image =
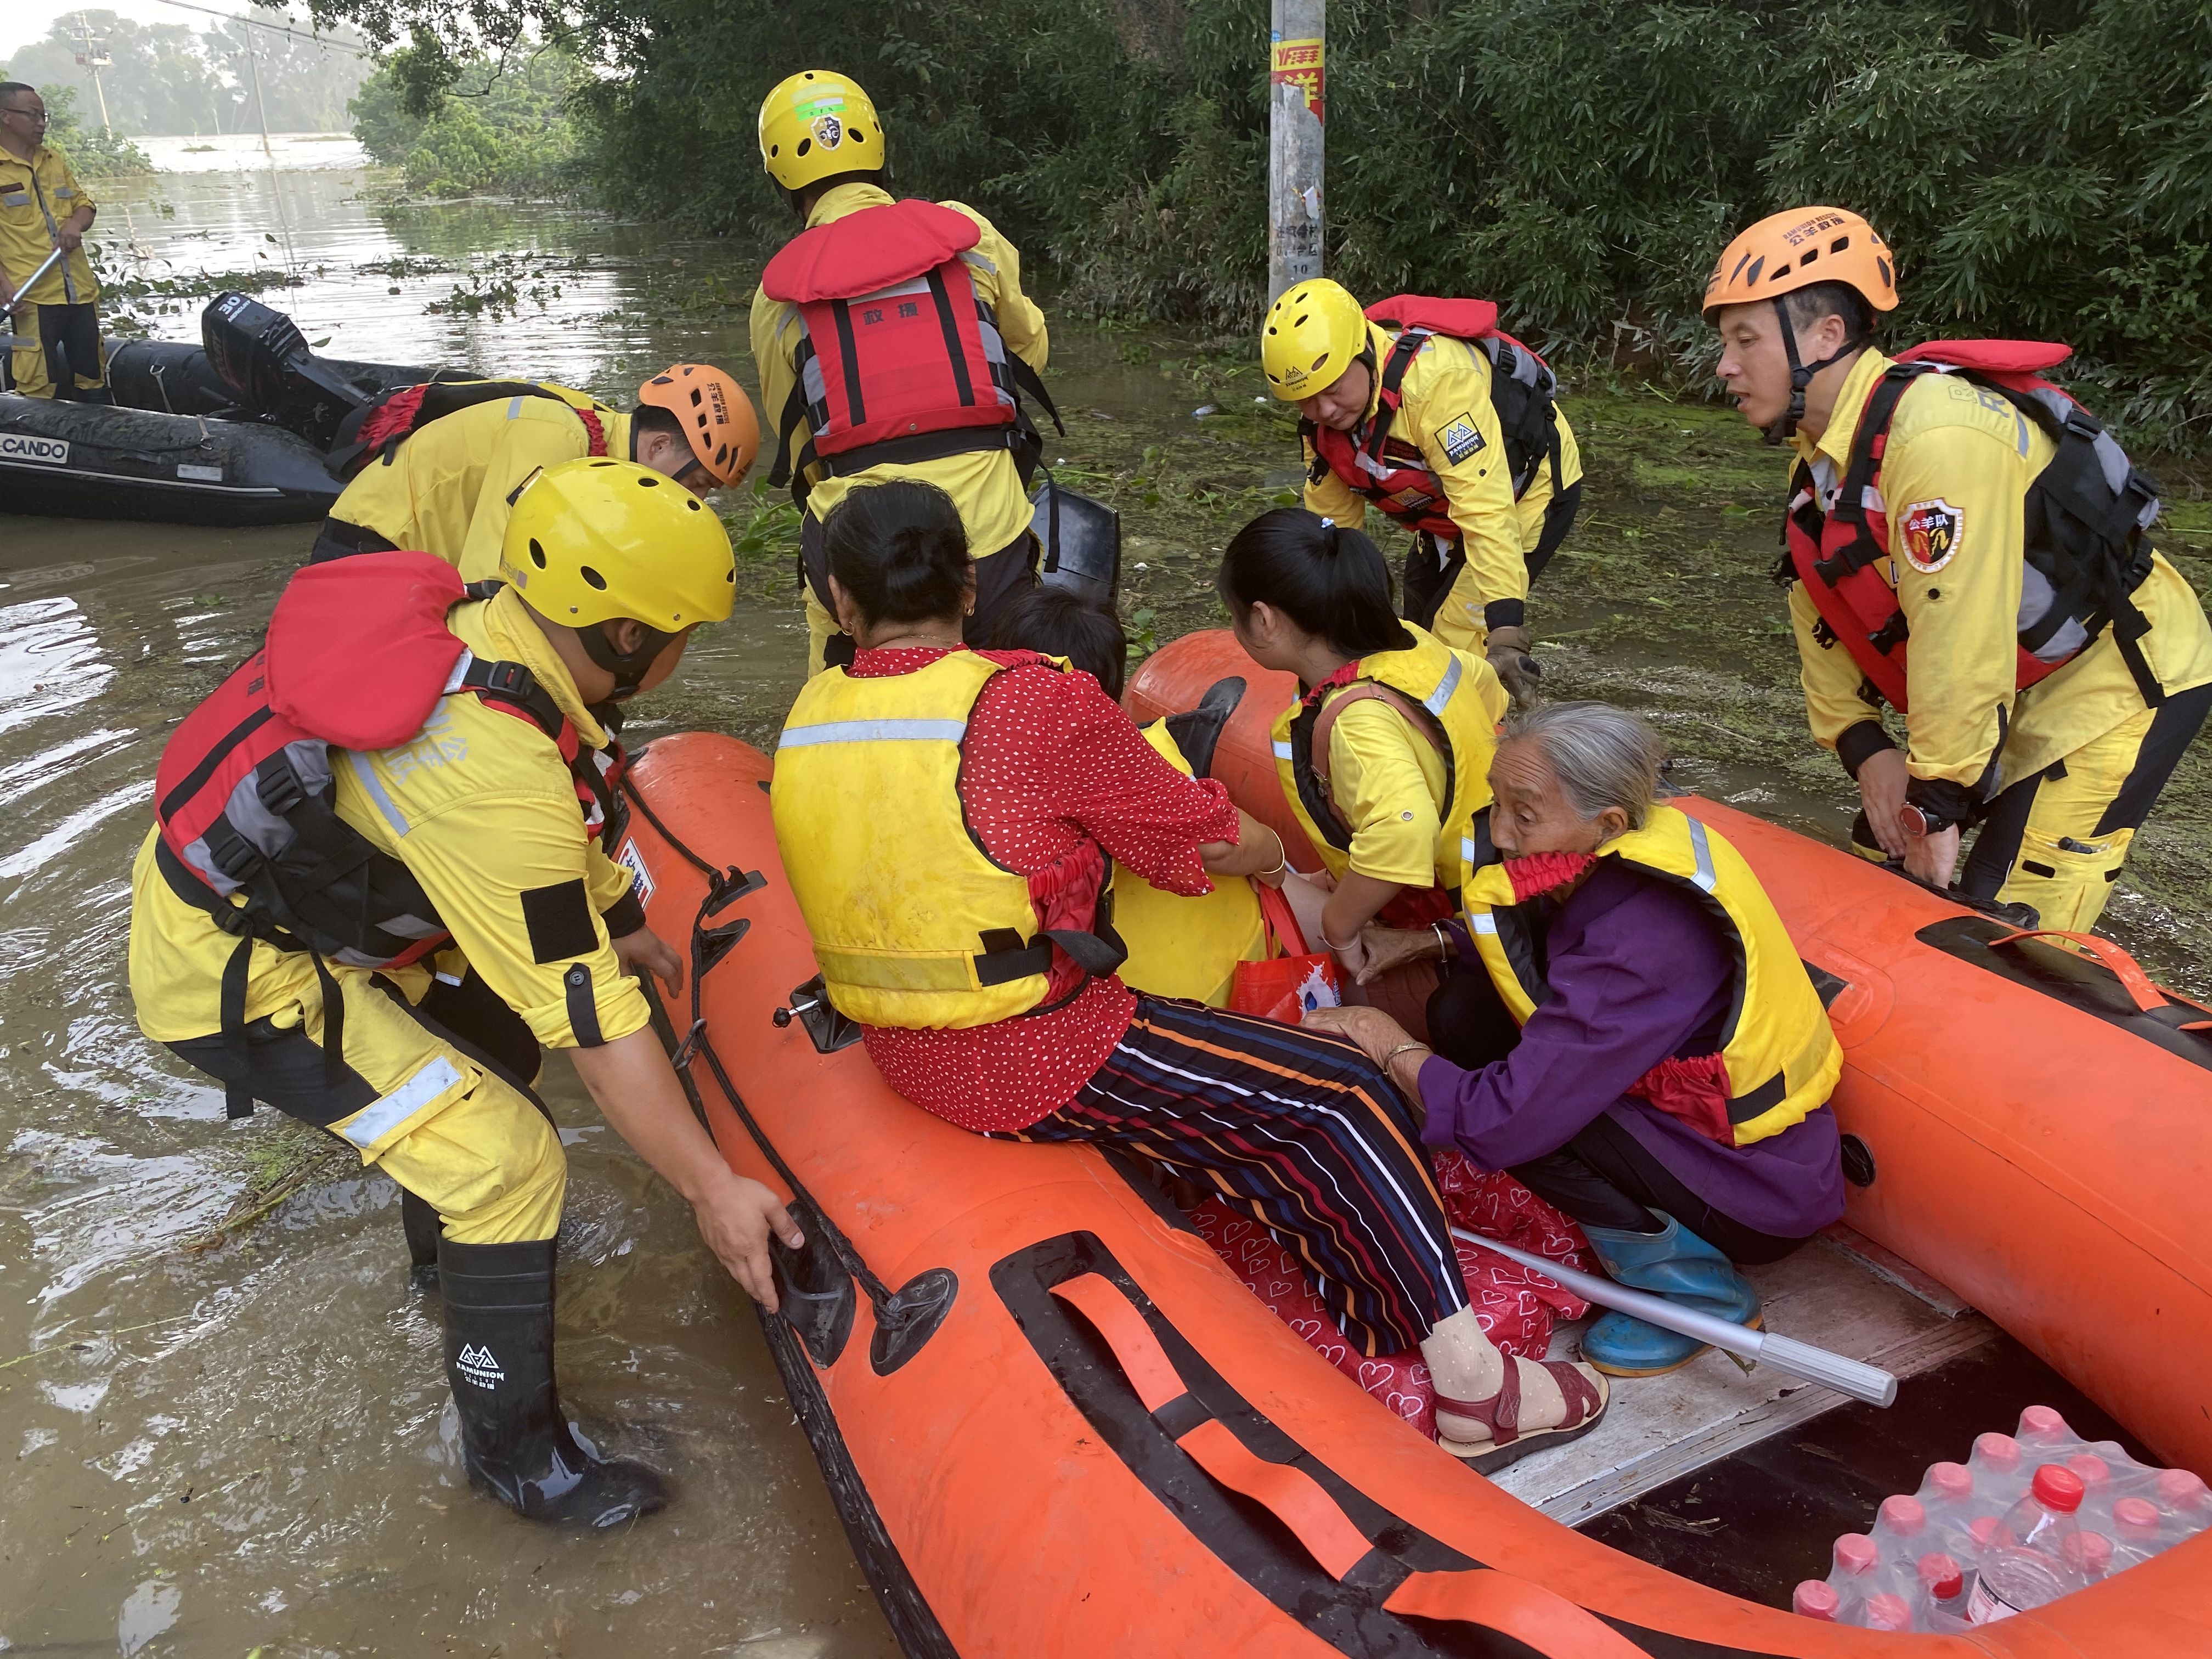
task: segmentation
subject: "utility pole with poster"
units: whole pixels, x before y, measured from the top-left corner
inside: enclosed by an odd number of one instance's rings
[[[1291,286],[1322,275],[1325,0],[1272,0],[1270,66],[1268,295],[1270,303]]]

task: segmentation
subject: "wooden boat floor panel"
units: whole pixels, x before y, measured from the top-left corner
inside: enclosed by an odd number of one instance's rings
[[[1817,1418],[1846,1402],[1844,1396],[1763,1365],[1746,1374],[1730,1357],[1711,1350],[1679,1371],[1656,1377],[1613,1379],[1607,1419],[1595,1432],[1557,1449],[1529,1456],[1492,1477],[1498,1486],[1552,1518],[1577,1528],[1638,1497]],[[1953,1301],[1953,1314],[1844,1250],[1814,1241],[1778,1264],[1747,1270],[1762,1294],[1767,1329],[1911,1376],[1989,1344],[1998,1334],[1991,1322]],[[1572,1357],[1583,1326],[1564,1325],[1553,1338],[1553,1357]],[[1966,1441],[1929,1459],[1965,1455]],[[2009,1429],[2009,1421],[1980,1425]]]

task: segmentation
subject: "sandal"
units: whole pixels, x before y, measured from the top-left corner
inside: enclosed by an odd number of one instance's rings
[[[1561,1392],[1567,1415],[1559,1425],[1522,1432],[1518,1425],[1521,1390],[1518,1360],[1505,1355],[1504,1375],[1498,1393],[1482,1401],[1462,1401],[1438,1394],[1433,1401],[1437,1413],[1474,1419],[1492,1428],[1488,1442],[1462,1442],[1447,1439],[1439,1429],[1438,1445],[1483,1474],[1492,1473],[1533,1452],[1581,1437],[1599,1425],[1610,1404],[1601,1377],[1596,1388],[1580,1367],[1565,1361],[1540,1362]]]

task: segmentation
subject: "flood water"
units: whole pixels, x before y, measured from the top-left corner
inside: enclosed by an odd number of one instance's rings
[[[678,1506],[623,1534],[578,1538],[538,1530],[471,1494],[458,1471],[434,1304],[408,1290],[395,1188],[335,1159],[270,1114],[227,1125],[219,1094],[137,1033],[123,969],[129,861],[146,825],[154,763],[172,722],[246,653],[313,530],[209,531],[0,517],[0,774],[17,817],[0,854],[0,1652],[170,1656],[732,1654],[749,1659],[867,1659],[893,1652],[744,1303],[698,1243],[685,1207],[612,1138],[557,1057],[544,1080],[571,1156],[560,1349],[568,1403],[588,1425],[674,1474]],[[476,203],[377,210],[351,145],[280,139],[281,173],[236,137],[156,155],[172,171],[112,197],[101,218],[117,271],[146,278],[157,331],[192,338],[199,298],[159,291],[198,272],[294,271],[306,285],[264,292],[332,355],[551,377],[619,399],[672,359],[715,361],[750,380],[744,329],[758,252],[577,211]],[[1592,471],[1585,522],[1540,595],[1552,684],[1651,708],[1685,759],[1683,780],[1832,836],[1844,822],[1846,790],[1806,740],[1761,570],[1771,559],[1772,462],[1726,421],[1647,398],[1571,404]],[[1054,454],[1072,483],[1108,489],[1129,514],[1126,611],[1134,632],[1162,639],[1212,619],[1212,559],[1229,530],[1296,480],[1283,418],[1253,402],[1258,380],[1166,336],[1054,321],[1053,380],[1071,430]],[[738,506],[750,601],[689,653],[679,682],[640,706],[638,733],[708,725],[760,742],[777,725],[800,674],[805,641],[779,523],[761,501]],[[2146,871],[2114,909],[2122,938],[2186,983],[2202,951],[2203,752],[2178,783],[2172,832],[2144,839]],[[253,1224],[210,1239],[211,1231],[298,1164],[309,1178]],[[1693,499],[1669,483],[1686,448],[1719,480]]]

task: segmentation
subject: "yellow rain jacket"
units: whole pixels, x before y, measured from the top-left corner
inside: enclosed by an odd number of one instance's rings
[[[953,651],[912,674],[855,678],[839,667],[813,676],[799,692],[777,745],[771,811],[780,851],[835,1007],[860,1024],[898,1029],[961,1029],[992,1024],[1029,1012],[1046,997],[1055,941],[1092,971],[1113,971],[1097,953],[1109,949],[1104,939],[1057,929],[1049,939],[1031,897],[1030,878],[992,861],[969,830],[957,788],[968,721],[979,695],[1002,666],[972,651]],[[1111,865],[1094,848],[1103,874]],[[1101,919],[1111,907],[1102,893]]]
[[[1427,466],[1444,485],[1451,518],[1461,532],[1467,564],[1435,613],[1435,635],[1446,645],[1481,654],[1487,633],[1484,608],[1493,599],[1526,599],[1530,586],[1524,552],[1537,546],[1553,492],[1550,466],[1540,466],[1518,501],[1514,498],[1500,424],[1491,395],[1491,366],[1482,352],[1462,340],[1432,337],[1407,368],[1401,386],[1403,402],[1391,427],[1391,436],[1418,447]],[[1309,510],[1355,527],[1365,525],[1368,501],[1329,471],[1311,481],[1314,453],[1310,442],[1304,448],[1309,478],[1303,498]],[[1560,443],[1561,489],[1583,476],[1577,441],[1563,408],[1556,410]],[[1445,428],[1469,420],[1481,441],[1455,461],[1443,442]],[[1370,322],[1370,349],[1377,365],[1386,362],[1397,335]],[[1367,419],[1380,407],[1380,374],[1372,375]]]
[[[1493,668],[1480,656],[1447,647],[1421,629],[1407,623],[1413,647],[1370,655],[1357,664],[1357,679],[1312,704],[1302,699],[1279,715],[1273,730],[1273,754],[1286,801],[1332,876],[1349,871],[1418,889],[1460,887],[1462,835],[1472,814],[1492,800],[1487,773],[1509,698]],[[1330,710],[1325,757],[1315,753],[1314,732]]]
[[[1212,892],[1197,897],[1164,892],[1131,871],[1117,867],[1114,880],[1113,924],[1129,951],[1119,975],[1133,989],[1158,996],[1191,999],[1226,1007],[1238,962],[1264,960],[1273,952],[1271,939],[1252,881],[1241,878],[1215,878]],[[1186,777],[1194,774],[1164,719],[1142,728],[1147,742]]]
[[[509,498],[534,471],[590,454],[590,433],[574,410],[580,408],[596,412],[605,434],[607,453],[622,459],[631,457],[631,418],[595,402],[587,394],[548,385],[556,397],[515,396],[473,405],[427,423],[398,445],[388,462],[374,459],[349,483],[329,512],[331,520],[375,532],[399,549],[428,552],[456,566],[465,582],[496,579],[501,546],[511,507]]]
[[[603,917],[629,893],[633,874],[613,862],[585,828],[571,775],[553,741],[532,723],[467,694],[447,696],[412,743],[381,751],[333,755],[337,815],[380,850],[403,862],[430,897],[462,957],[549,1048],[570,1048],[624,1037],[648,1023],[646,998],[615,957]],[[128,969],[140,1028],[155,1042],[179,1042],[218,1032],[221,978],[237,942],[171,890],[152,856],[156,836],[149,835],[135,864]],[[512,589],[485,601],[464,603],[449,614],[448,626],[479,658],[523,663],[593,750],[609,739],[581,702],[566,667]],[[252,947],[245,1018],[297,1024],[321,1001],[313,959],[258,941]],[[428,988],[431,961],[388,971],[414,1001]],[[369,969],[334,967],[340,983],[369,979]],[[367,1036],[349,1021],[345,1044],[349,1059]],[[458,974],[459,961],[448,951],[437,965]]]
[[[1840,1075],[1842,1054],[1817,993],[1782,921],[1750,866],[1722,836],[1674,807],[1654,806],[1644,826],[1617,837],[1599,851],[1697,896],[1723,929],[1740,967],[1735,1007],[1721,1049],[1730,1086],[1724,1112],[1736,1146],[1747,1146],[1786,1130],[1826,1103]],[[1488,845],[1486,820],[1468,836],[1462,854],[1471,872],[1462,897],[1471,935],[1491,979],[1516,1020],[1523,1024],[1549,993],[1540,971],[1539,925],[1516,899],[1508,872]]]
[[[11,290],[28,278],[55,247],[61,226],[81,208],[97,205],[81,185],[64,154],[42,144],[27,162],[0,149],[0,264],[4,264]],[[81,246],[56,264],[24,298],[35,303],[52,305],[91,303],[100,293],[87,254]]]
[[[2025,570],[2023,503],[2028,487],[2054,454],[2053,441],[2004,400],[1956,376],[1929,374],[1914,383],[1898,403],[1875,485],[1887,507],[1892,558],[1876,567],[1896,591],[1910,629],[1907,763],[1913,777],[1951,781],[1979,797],[2036,773],[2142,714],[2146,705],[2109,628],[2088,649],[2026,690],[2016,690],[2017,630]],[[2160,555],[2133,599],[2152,626],[2141,647],[2167,695],[2212,682],[2212,629],[2190,583]],[[1813,736],[1832,750],[1853,727],[1881,718],[1859,692],[1863,675],[1844,647],[1824,642],[1818,612],[1801,586],[1791,588],[1790,605]],[[1834,415],[1817,441],[1799,432],[1791,442],[1826,498],[1846,469],[1861,411],[1891,359],[1869,349],[1854,362],[1836,397]],[[1938,504],[1957,520],[1948,551],[1930,566],[1908,557],[1906,524],[1915,504]]]

